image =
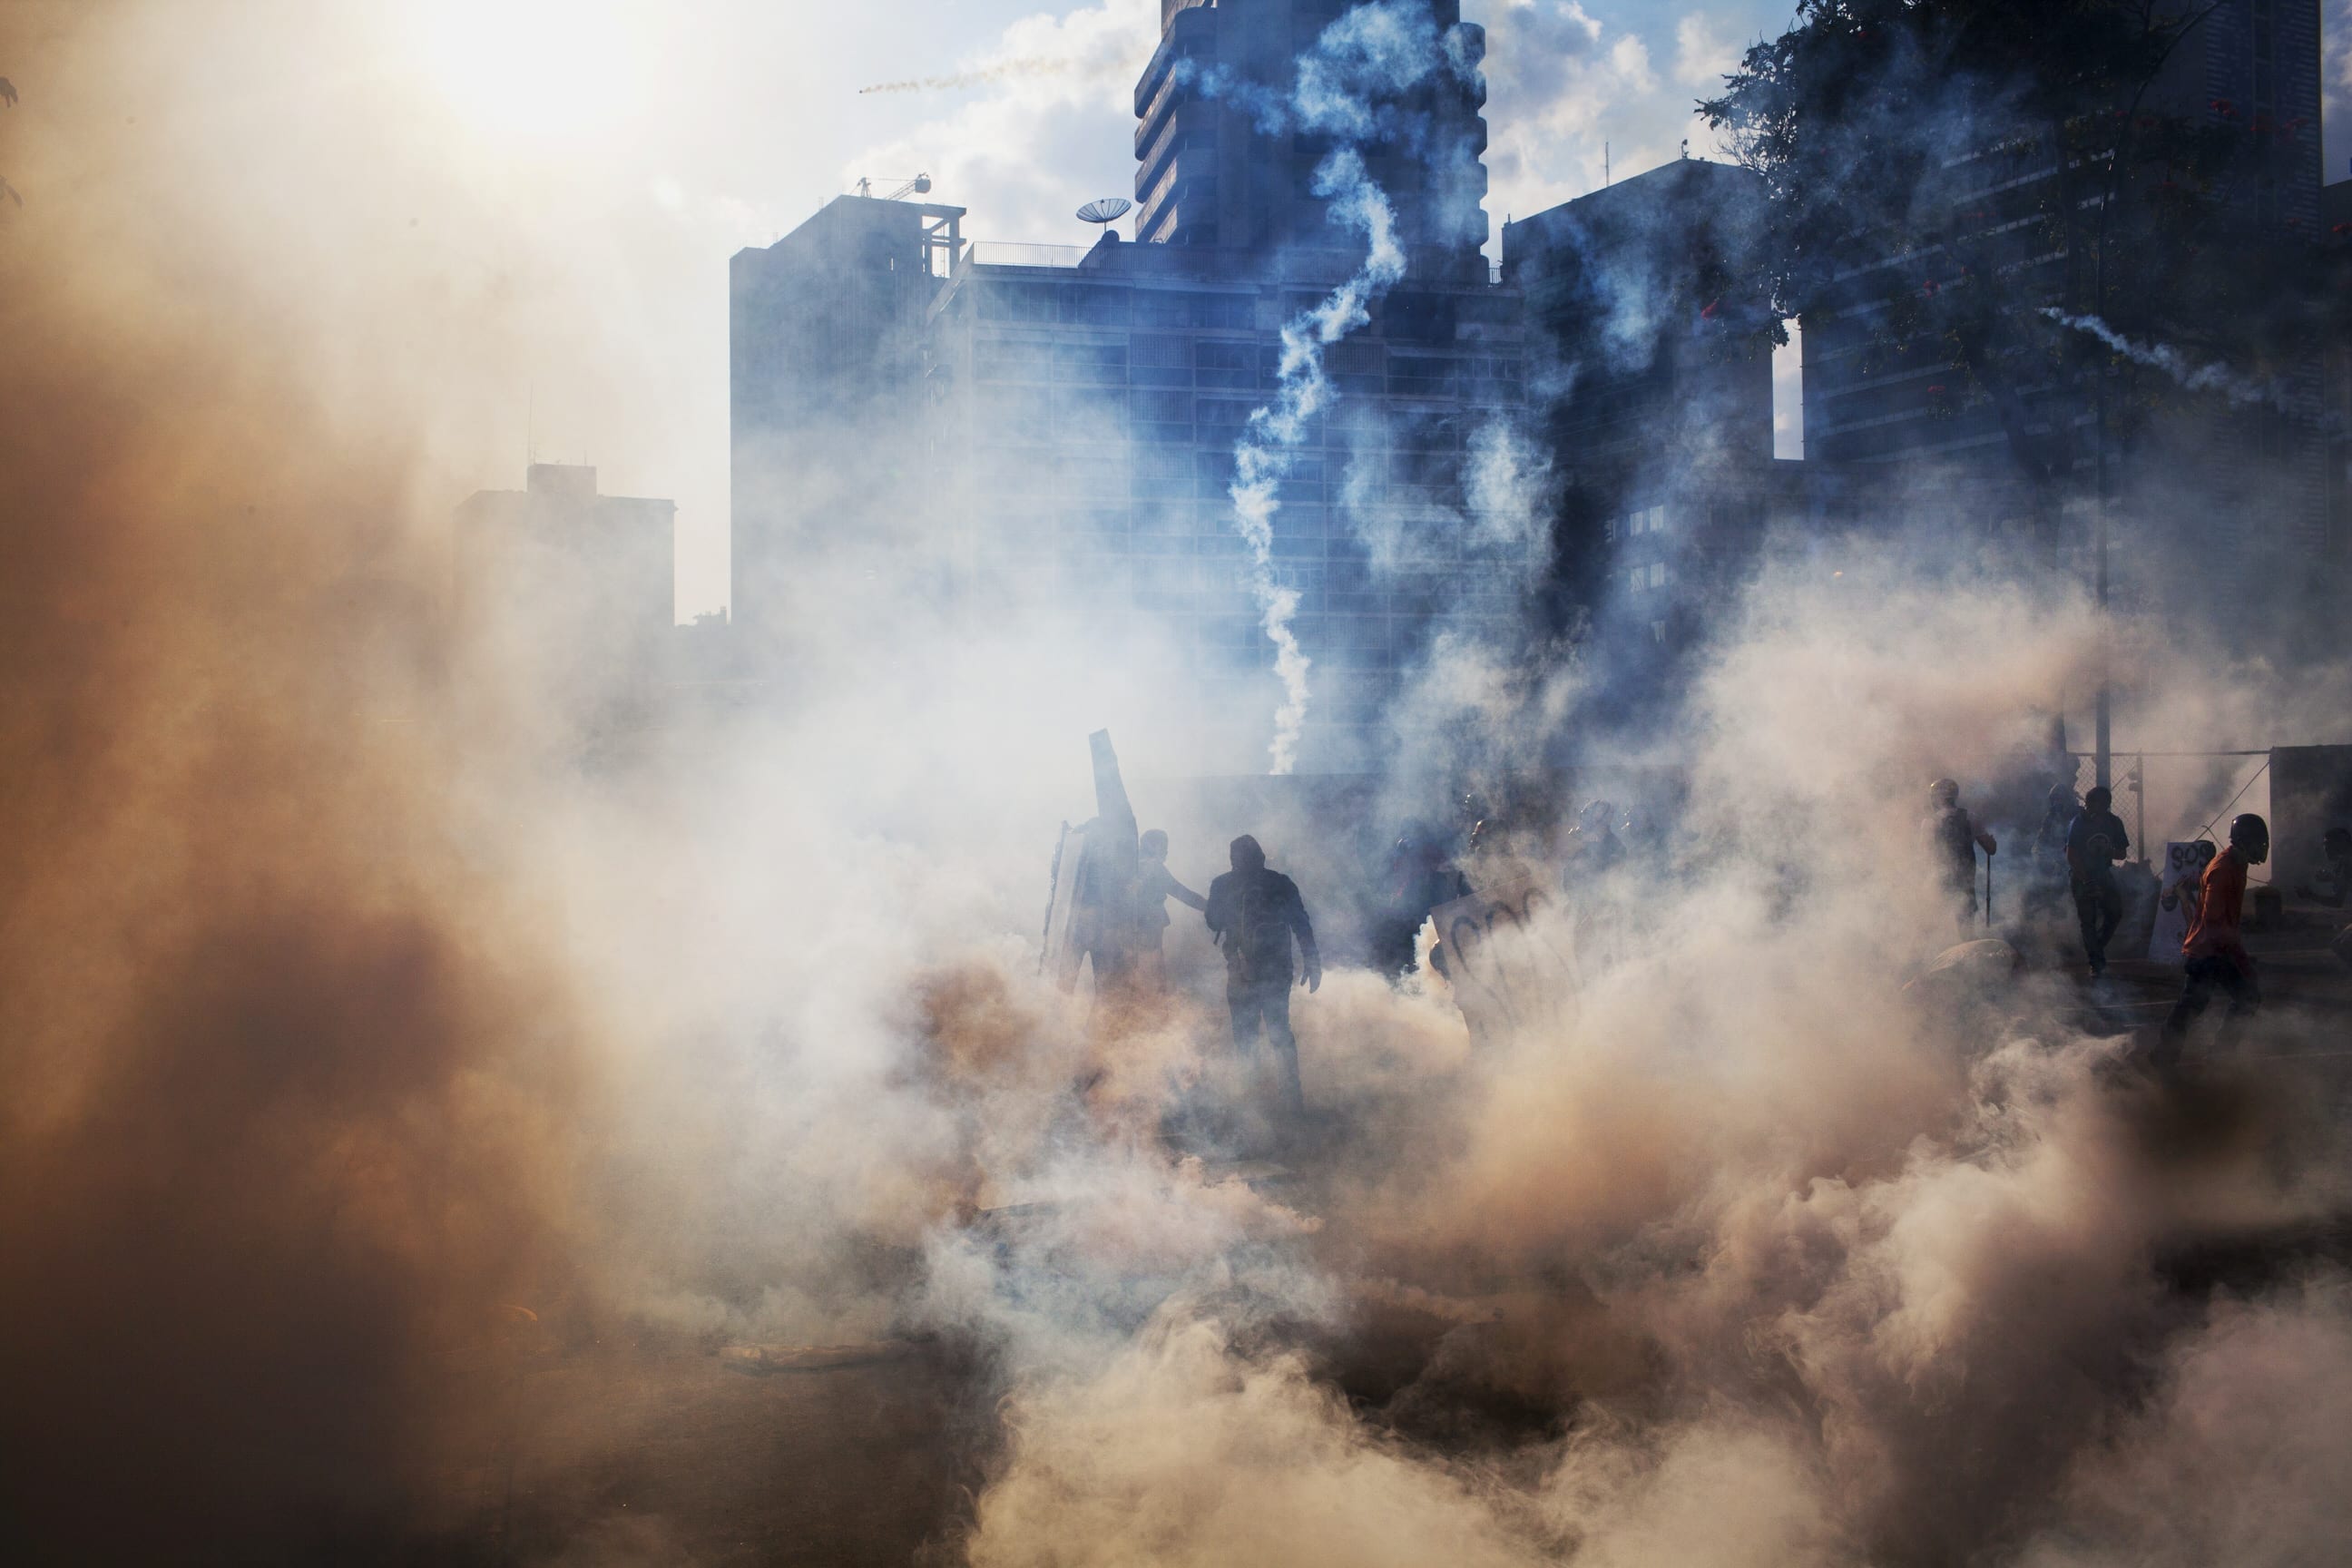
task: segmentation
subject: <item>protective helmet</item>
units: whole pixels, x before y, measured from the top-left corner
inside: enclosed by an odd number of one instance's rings
[[[2244,814],[2233,818],[2229,829],[2230,843],[2249,864],[2259,865],[2267,861],[2270,848],[2270,833],[2266,821],[2259,815]]]
[[[1928,791],[1932,802],[1939,805],[1949,805],[1957,804],[1959,785],[1956,780],[1948,777],[1938,779],[1932,783]]]
[[[2095,811],[2106,810],[2112,804],[2112,791],[2105,785],[2095,785],[2084,796],[2085,805]]]

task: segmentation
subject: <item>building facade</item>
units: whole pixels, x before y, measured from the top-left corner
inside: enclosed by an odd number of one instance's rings
[[[1366,246],[1311,188],[1329,140],[1265,127],[1245,91],[1288,92],[1297,58],[1348,6],[1338,0],[1244,0],[1222,5],[1165,6],[1160,47],[1137,86],[1140,243],[1108,234],[1091,250],[964,243],[959,209],[845,196],[776,245],[734,258],[732,298],[736,624],[755,634],[762,614],[788,614],[795,576],[825,531],[906,543],[906,574],[983,606],[1053,601],[1150,628],[1168,680],[1221,767],[1262,767],[1276,689],[1261,586],[1297,595],[1291,627],[1312,665],[1303,768],[1363,767],[1381,742],[1381,716],[1401,679],[1441,635],[1511,636],[1545,542],[1530,538],[1509,480],[1507,431],[1526,401],[1520,296],[1492,280],[1483,255],[1479,33],[1433,0],[1426,21],[1460,68],[1385,105],[1409,131],[1362,144],[1366,165],[1396,214],[1405,276],[1370,301],[1370,319],[1321,353],[1333,399],[1288,453],[1263,570],[1235,523],[1236,453],[1254,413],[1279,396],[1283,331],[1364,266]]]
[[[664,676],[674,630],[674,502],[667,500],[600,495],[593,467],[532,463],[522,491],[478,491],[458,506],[455,518],[455,609],[459,628],[495,656],[493,666],[530,680],[537,704],[560,733],[607,727],[641,707],[653,683]]]
[[[2094,264],[2059,242],[2021,249],[2010,236],[2041,232],[2053,210],[2094,211],[2101,199],[2145,203],[2161,191],[2078,189],[2083,168],[2006,143],[1956,153],[1938,168],[1932,195],[1951,221],[1848,273],[1804,318],[1803,390],[1806,460],[1853,474],[1929,474],[1976,525],[2008,540],[2021,563],[2057,564],[2090,581],[2098,536],[2109,538],[2116,597],[2124,603],[2170,604],[2192,590],[2231,614],[2253,613],[2293,595],[2326,550],[2327,502],[2322,357],[2314,345],[2250,363],[2240,345],[2219,342],[2197,353],[2263,384],[2261,396],[2186,398],[2147,419],[2117,379],[2095,369],[2100,348],[2085,337],[2081,366],[2070,370],[2029,346],[2030,332],[1992,325],[1988,338],[2007,366],[1994,386],[1956,374],[1933,326],[1908,342],[1886,328],[1904,295],[1966,288],[1971,267],[1995,262],[2011,296],[2091,316],[2098,311]],[[2175,48],[2144,100],[2147,112],[2194,127],[2228,151],[2210,193],[2223,242],[2255,256],[2272,247],[2308,246],[2319,234],[2320,0],[2218,0]],[[2108,310],[2129,303],[2109,289]]]
[[[963,251],[961,207],[844,195],[772,246],[739,251],[730,260],[730,314],[731,543],[730,609],[734,624],[757,638],[790,618],[810,542],[805,531],[834,519],[870,528],[916,515],[925,483],[919,468],[929,313],[948,272]]]
[[[972,588],[1010,601],[1045,583],[1073,602],[1128,605],[1166,630],[1187,685],[1213,712],[1265,713],[1272,656],[1233,498],[1237,450],[1252,414],[1277,396],[1282,326],[1318,303],[1346,276],[1348,258],[1301,251],[1257,264],[1108,239],[1071,268],[965,264],[941,291],[929,343],[935,385],[929,459],[940,479],[937,538],[952,546]],[[1306,763],[1327,770],[1362,764],[1399,680],[1443,630],[1491,638],[1515,631],[1538,544],[1496,523],[1500,500],[1480,494],[1475,468],[1525,402],[1523,340],[1515,292],[1444,275],[1406,280],[1374,303],[1370,323],[1325,351],[1336,400],[1307,426],[1277,489],[1270,564],[1274,584],[1298,595],[1293,629],[1315,667]]]
[[[1769,526],[1801,512],[1804,496],[1797,463],[1775,463],[1770,313],[1746,261],[1766,213],[1760,179],[1738,166],[1685,158],[1504,226],[1503,277],[1525,294],[1534,380],[1549,393],[1530,412],[1559,483],[1555,589],[1570,614],[1569,628],[1608,642],[1634,666],[1667,669],[1740,581]]]
[[[1291,105],[1301,60],[1353,6],[1356,0],[1161,0],[1161,41],[1134,89],[1136,237],[1144,243],[1255,251],[1346,245],[1346,237],[1333,231],[1330,205],[1314,189],[1317,168],[1336,144],[1328,129],[1303,123]],[[1361,139],[1360,150],[1371,176],[1398,209],[1402,242],[1427,268],[1433,252],[1473,267],[1486,238],[1484,82],[1476,68],[1485,47],[1483,28],[1461,22],[1458,0],[1416,0],[1432,49],[1443,52],[1445,66],[1407,92],[1382,100],[1382,132]]]

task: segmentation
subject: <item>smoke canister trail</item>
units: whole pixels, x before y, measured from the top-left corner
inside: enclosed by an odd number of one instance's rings
[[[875,83],[857,89],[857,95],[889,94],[954,90],[1006,80],[1068,74],[1085,69],[1089,77],[1110,75],[1111,64],[1099,62],[1090,67],[1085,62],[1066,57],[1034,57],[1014,59],[962,72]]]
[[[1251,584],[1265,633],[1276,647],[1276,670],[1285,691],[1270,748],[1270,773],[1286,775],[1294,768],[1309,697],[1307,675],[1311,661],[1300,647],[1292,626],[1299,593],[1277,580],[1271,552],[1278,481],[1288,472],[1309,420],[1330,401],[1335,392],[1324,368],[1324,349],[1370,321],[1369,303],[1403,276],[1404,256],[1395,237],[1393,208],[1353,147],[1340,147],[1324,158],[1314,174],[1314,194],[1330,200],[1334,220],[1366,236],[1367,256],[1357,270],[1317,306],[1283,325],[1276,397],[1253,412],[1236,446],[1235,480],[1230,488],[1237,530],[1251,552]]]
[[[2042,316],[2065,327],[2092,336],[2132,362],[2165,373],[2186,392],[2218,392],[2236,406],[2270,400],[2271,391],[2215,363],[2194,367],[2177,349],[2166,344],[2146,345],[2128,339],[2095,315],[2074,315],[2053,307],[2042,308]]]

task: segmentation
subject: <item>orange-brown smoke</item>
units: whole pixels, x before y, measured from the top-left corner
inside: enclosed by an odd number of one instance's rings
[[[581,1091],[565,1049],[567,1010],[501,899],[440,826],[442,734],[426,702],[445,669],[439,586],[405,519],[412,458],[396,435],[361,439],[322,419],[279,344],[163,265],[152,235],[108,248],[121,149],[87,140],[63,150],[15,141],[7,172],[29,197],[0,238],[0,1519],[36,1561],[265,1559],[317,1553],[392,1515],[416,1521],[497,1404],[499,1327],[560,1277],[564,1126]],[[0,55],[26,94],[71,40],[58,11],[39,11],[0,27]]]

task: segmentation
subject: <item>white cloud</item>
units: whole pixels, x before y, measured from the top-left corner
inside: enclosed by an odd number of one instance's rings
[[[1664,100],[1647,43],[1634,32],[1613,29],[1572,0],[1505,0],[1484,18],[1488,30],[1489,212],[1496,220],[1530,214],[1600,187],[1605,177],[1604,163],[1620,173],[1638,171],[1675,155],[1681,137],[1690,134],[1686,103],[1678,97]]]
[[[1724,76],[1737,66],[1740,56],[1740,47],[1717,30],[1715,23],[1704,11],[1685,14],[1675,26],[1676,55],[1673,79],[1679,84],[1705,95],[1719,91]]]
[[[970,208],[967,234],[983,239],[1082,243],[1091,236],[1071,215],[1087,198],[1128,193],[1133,182],[1131,89],[1159,37],[1159,16],[1155,0],[1103,0],[1060,16],[1036,15],[1013,23],[991,48],[949,73],[962,85],[938,90],[971,96],[856,155],[844,170],[845,184],[862,174],[906,177],[927,172],[935,180],[932,199]]]

